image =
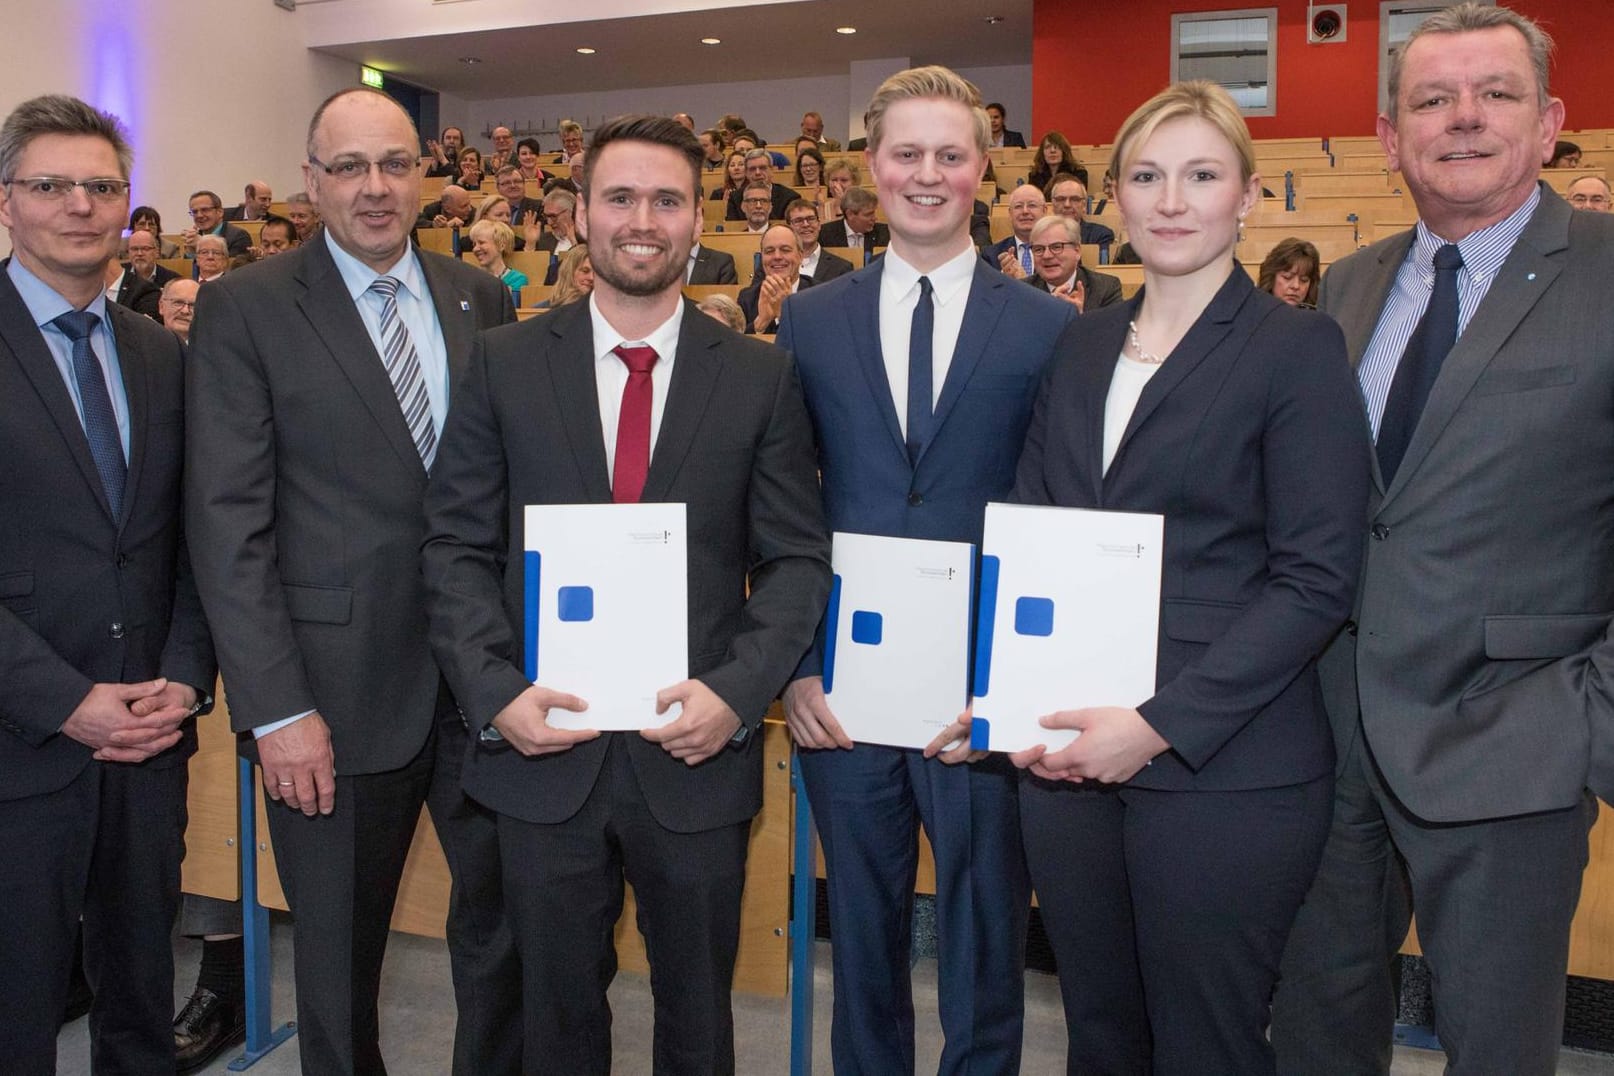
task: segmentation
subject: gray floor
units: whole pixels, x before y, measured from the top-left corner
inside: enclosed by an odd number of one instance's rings
[[[394,934],[384,972],[382,1026],[384,1052],[392,1076],[433,1076],[446,1072],[453,1027],[450,979],[444,942]],[[746,1076],[787,1073],[789,1051],[789,1000],[735,996],[737,1071]],[[611,992],[616,1075],[649,1076],[650,994],[646,978],[620,974]],[[1023,1072],[1031,1076],[1063,1073],[1063,1028],[1056,983],[1051,976],[1030,971],[1026,978],[1027,1022]],[[941,1043],[935,1028],[936,964],[925,958],[917,963],[913,976],[921,1031],[917,1048],[917,1072],[935,1072]],[[828,944],[817,946],[815,980],[814,1071],[829,1076],[828,1038],[831,994]],[[283,1022],[293,1014],[289,926],[282,922],[273,930],[275,1016]],[[64,1029],[58,1042],[61,1076],[88,1074],[87,1020],[80,1020]],[[1398,1049],[1392,1072],[1397,1076],[1435,1076],[1443,1071],[1443,1057],[1429,1052]],[[1557,1071],[1568,1076],[1614,1076],[1614,1058],[1564,1051]],[[300,1072],[294,1039],[248,1070],[255,1076],[292,1076]],[[177,999],[188,993],[199,958],[199,942],[176,940],[178,974]],[[225,1074],[232,1050],[204,1071]]]

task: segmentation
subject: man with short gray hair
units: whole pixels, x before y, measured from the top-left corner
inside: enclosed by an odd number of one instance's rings
[[[745,180],[741,187],[729,196],[725,217],[730,221],[748,220],[750,216],[741,205],[746,188],[759,185],[767,191],[770,201],[768,220],[783,220],[786,207],[798,196],[793,189],[782,184],[773,184],[773,161],[769,151],[759,148],[754,148],[746,152],[744,159]]]
[[[1566,200],[1575,208],[1598,212],[1609,212],[1611,208],[1611,189],[1609,183],[1601,176],[1589,175],[1579,177],[1570,184],[1566,192]]]
[[[846,247],[862,253],[865,262],[874,248],[883,248],[890,243],[890,232],[887,225],[877,221],[878,199],[874,193],[862,187],[850,187],[841,198],[842,219],[825,224],[820,231],[820,244],[834,248]]]
[[[1451,1075],[1545,1076],[1555,1071],[1562,1038],[1569,936],[1599,797],[1614,795],[1614,654],[1608,610],[1614,610],[1614,406],[1614,318],[1606,288],[1614,273],[1614,218],[1574,211],[1538,178],[1564,120],[1564,104],[1548,92],[1550,41],[1534,22],[1507,8],[1465,3],[1436,11],[1393,56],[1387,110],[1376,122],[1390,169],[1400,171],[1418,212],[1417,225],[1335,263],[1322,282],[1319,306],[1345,328],[1375,443],[1365,557],[1355,612],[1318,667],[1338,753],[1332,830],[1316,879],[1288,938],[1270,1033],[1282,1073],[1388,1072],[1396,1001],[1390,969],[1412,917],[1433,978],[1435,1026]]]

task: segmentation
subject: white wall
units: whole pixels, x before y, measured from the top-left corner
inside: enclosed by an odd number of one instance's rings
[[[469,141],[485,149],[489,143],[483,132],[496,125],[541,128],[540,141],[545,150],[559,150],[558,135],[553,133],[560,119],[571,118],[591,129],[605,119],[631,112],[667,113],[689,111],[700,127],[712,126],[723,113],[738,112],[766,139],[787,143],[798,133],[801,114],[811,108],[824,114],[827,136],[845,143],[849,137],[851,117],[860,117],[867,100],[851,101],[849,74],[714,84],[708,83],[592,93],[557,94],[456,102],[453,113],[444,97],[444,126],[456,121],[448,118],[458,112]],[[987,100],[1004,102],[1013,118],[1028,120],[1031,108],[1031,75],[1029,65],[960,69],[960,73],[975,82]]]
[[[306,124],[317,104],[332,91],[359,81],[354,64],[306,50],[299,17],[264,0],[136,0],[117,6],[98,0],[55,0],[31,17],[8,20],[4,63],[0,63],[0,113],[28,97],[55,92],[73,94],[120,116],[130,129],[136,156],[132,204],[152,204],[161,212],[165,230],[175,232],[187,225],[188,194],[199,187],[216,190],[228,206],[239,202],[246,181],[268,179],[278,199],[302,187],[300,168]],[[9,236],[0,245],[9,252]]]

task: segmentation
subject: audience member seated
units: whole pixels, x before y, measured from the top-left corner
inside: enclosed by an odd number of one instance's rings
[[[1012,235],[983,249],[981,258],[1007,275],[1020,279],[1028,279],[1035,274],[1035,265],[1030,249],[1032,229],[1046,215],[1047,205],[1041,190],[1029,184],[1022,184],[1010,195],[1008,204]]]
[[[840,201],[846,191],[860,182],[860,173],[855,164],[845,159],[841,159],[828,166],[825,173],[825,180],[828,196],[825,201],[822,213],[824,222],[839,220],[842,215]]]
[[[824,122],[820,113],[816,111],[808,111],[803,116],[800,126],[801,135],[816,143],[826,152],[836,152],[840,150],[840,143],[836,140],[825,138],[823,134]]]
[[[472,220],[472,226],[485,220],[504,224],[512,229],[514,250],[538,249],[536,245],[542,234],[542,220],[541,201],[539,211],[529,213],[520,233],[517,233],[512,223],[513,214],[509,200],[502,195],[495,195],[486,199],[477,208]]]
[[[252,242],[249,233],[226,222],[224,217],[221,199],[213,191],[201,190],[194,193],[189,200],[189,213],[194,223],[182,233],[185,257],[194,257],[198,237],[205,235],[221,236],[225,243],[230,256],[245,256]]]
[[[540,148],[538,140],[527,136],[516,144],[516,164],[524,179],[533,180],[541,183],[551,177],[540,166]]]
[[[1582,176],[1570,184],[1567,191],[1567,199],[1574,208],[1600,212],[1610,212],[1610,184],[1600,176]]]
[[[107,299],[155,320],[159,319],[158,303],[160,296],[160,287],[142,278],[114,256],[107,259],[104,275],[104,289]]]
[[[318,233],[320,226],[319,214],[306,193],[298,191],[287,198],[287,217],[292,223],[296,231],[299,244],[306,243]]]
[[[991,244],[991,205],[979,199],[974,199],[972,206],[969,229],[972,242],[980,251]]]
[[[1107,169],[1102,177],[1102,196],[1092,205],[1091,212],[1095,215],[1101,215],[1114,197],[1114,177]]]
[[[569,192],[576,196],[582,193],[582,174],[585,155],[581,151],[566,160],[566,174],[552,177],[544,183],[543,190],[545,194],[558,190]]]
[[[697,137],[703,151],[703,170],[709,172],[718,171],[723,167],[726,156],[722,132],[714,127],[700,132]]]
[[[443,177],[452,178],[458,176],[457,156],[464,145],[464,134],[460,128],[451,126],[444,128],[440,141],[427,139],[427,147],[432,159],[424,174],[427,177]]]
[[[187,343],[192,322],[199,285],[195,280],[177,276],[163,286],[159,301],[159,320]]]
[[[726,155],[722,182],[720,186],[715,185],[708,200],[722,200],[725,204],[724,208],[726,217],[726,204],[730,198],[738,194],[745,186],[745,152],[740,150],[729,150]]]
[[[585,298],[591,293],[594,283],[594,276],[587,246],[581,243],[573,246],[560,262],[550,299],[539,304],[539,308],[557,308]]]
[[[770,220],[782,219],[782,215],[775,213],[773,208],[774,200],[770,192],[774,189],[767,184],[756,182],[750,182],[743,191],[739,205],[746,224],[745,231],[754,234],[760,235],[767,230]]]
[[[225,239],[221,236],[209,233],[198,237],[194,256],[196,277],[199,283],[206,283],[220,278],[231,266],[231,256]]]
[[[728,253],[707,248],[696,242],[692,247],[685,278],[686,284],[700,285],[727,284],[738,284],[738,277],[733,257]]]
[[[1074,220],[1078,224],[1082,243],[1107,247],[1115,241],[1114,231],[1105,225],[1087,221],[1088,193],[1084,183],[1073,175],[1059,174],[1049,183],[1046,193],[1054,214]]]
[[[483,161],[480,152],[474,147],[467,146],[461,149],[457,159],[459,171],[456,185],[467,190],[475,190],[479,188],[484,178]],[[492,162],[494,158],[489,157],[489,168],[493,167]]]
[[[558,254],[571,250],[577,243],[575,232],[575,213],[577,202],[575,195],[563,190],[555,190],[546,195],[543,201],[543,212],[545,232],[532,249],[553,251]]]
[[[812,281],[801,274],[802,257],[799,240],[788,226],[776,225],[766,229],[761,241],[762,277],[739,293],[737,301],[745,316],[745,333],[776,334],[783,301],[800,288],[812,285]]]
[[[528,223],[538,224],[541,230],[543,203],[541,198],[533,198],[526,195],[526,177],[519,167],[507,166],[500,169],[496,176],[496,186],[499,196],[506,200],[509,210],[509,218],[507,222],[516,233],[518,251],[525,248],[523,241],[536,242],[537,234],[525,238],[522,231]],[[478,219],[482,218],[487,202],[478,212]]]
[[[1060,132],[1052,131],[1045,135],[1039,146],[1035,162],[1025,181],[1046,192],[1052,179],[1059,174],[1071,174],[1086,182],[1086,171],[1076,159],[1070,144]]]
[[[494,128],[491,134],[493,149],[486,159],[485,166],[486,171],[493,172],[507,164],[516,163],[514,156],[515,149],[513,132],[507,127],[501,125]]]
[[[1563,140],[1558,140],[1555,144],[1553,155],[1545,167],[1552,168],[1575,168],[1580,166],[1582,150],[1578,144]]]
[[[1036,271],[1028,283],[1074,305],[1079,313],[1121,302],[1123,298],[1121,281],[1112,275],[1093,272],[1081,264],[1081,247],[1077,222],[1068,217],[1055,214],[1038,220],[1031,231],[1031,251]]]
[[[686,112],[677,112],[673,116],[674,121],[685,127],[693,133],[695,130],[695,124],[692,116]]]
[[[159,288],[171,280],[179,278],[179,273],[158,264],[159,252],[159,242],[156,234],[143,228],[138,228],[130,234],[126,243],[126,265],[135,275]]]
[[[823,187],[826,167],[824,155],[816,148],[803,145],[797,157],[793,179],[795,187],[805,187],[817,190]],[[812,199],[815,203],[822,200],[822,190],[818,197]]]
[[[1133,248],[1129,242],[1124,242],[1112,252],[1110,264],[1117,265],[1134,265],[1141,264],[1141,258]]]
[[[862,187],[850,187],[841,198],[842,219],[823,224],[819,242],[828,247],[848,247],[863,252],[866,261],[869,248],[882,248],[889,243],[889,230],[885,224],[876,221],[878,201],[874,193]]]
[[[474,207],[467,189],[451,183],[442,189],[439,199],[426,204],[421,211],[415,227],[463,227],[472,222]],[[467,149],[467,153],[475,151]]]
[[[139,230],[146,230],[158,239],[159,247],[159,258],[177,258],[182,256],[182,249],[180,245],[162,238],[161,218],[156,209],[148,206],[138,206],[131,212],[128,228],[129,233]],[[127,260],[127,235],[120,242],[119,257]]]
[[[1006,118],[1006,109],[1001,103],[993,102],[985,106],[990,124],[990,147],[1026,148],[1023,132],[1006,129]]]
[[[764,149],[753,149],[745,154],[746,192],[759,185],[765,188],[771,199],[769,219],[779,220],[783,218],[784,209],[796,196],[795,192],[787,187],[772,183],[773,164],[771,155]],[[751,214],[741,208],[741,199],[737,194],[730,197],[726,214],[726,220],[751,220]]]
[[[563,151],[554,159],[554,163],[559,164],[569,163],[570,159],[584,152],[584,131],[581,125],[572,120],[563,120],[558,127]]]
[[[1316,308],[1321,256],[1316,247],[1308,241],[1290,236],[1276,244],[1262,261],[1258,274],[1257,287],[1293,306]]]
[[[289,219],[271,213],[264,220],[255,249],[259,258],[269,257],[291,250],[299,244],[295,227]]]
[[[513,248],[515,236],[508,224],[498,220],[482,219],[472,225],[469,232],[472,256],[484,270],[497,277],[511,290],[513,304],[520,305],[521,288],[529,283],[528,277],[523,273],[506,265],[504,258]]]
[[[796,199],[786,209],[785,221],[797,238],[801,256],[800,274],[816,285],[853,271],[855,267],[845,259],[824,250],[820,243],[821,222],[818,211],[812,203],[804,199]]]
[[[716,294],[707,297],[697,304],[697,309],[739,333],[745,332],[745,315],[735,300],[726,295]]]
[[[239,205],[225,210],[224,219],[228,221],[250,221],[264,219],[268,214],[274,197],[270,186],[265,180],[255,180],[245,185],[243,202]]]
[[[716,126],[723,134],[725,147],[732,148],[735,140],[741,133],[749,129],[743,117],[733,113],[729,113],[720,118]]]

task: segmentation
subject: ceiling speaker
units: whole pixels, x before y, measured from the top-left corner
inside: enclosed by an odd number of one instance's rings
[[[1347,35],[1347,13],[1345,4],[1314,4],[1308,4],[1308,14],[1307,39],[1309,44],[1327,44],[1345,42]]]

